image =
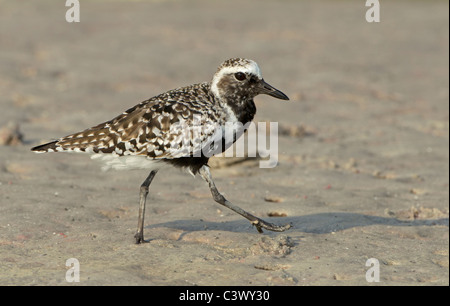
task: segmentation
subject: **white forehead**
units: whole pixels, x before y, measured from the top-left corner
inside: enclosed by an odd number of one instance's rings
[[[241,59],[235,58],[237,59],[231,59],[223,63],[215,74],[212,80],[211,85],[211,89],[214,94],[218,97],[220,97],[220,92],[217,86],[220,81],[224,75],[234,74],[240,72],[257,76],[260,79],[262,79],[262,75],[258,64],[254,61],[246,59]]]
[[[261,71],[258,65],[255,61],[250,60],[246,60],[246,61],[241,63],[230,66],[222,66],[217,72],[213,78],[217,80],[220,79],[223,75],[232,74],[239,72],[243,72],[245,73],[254,75],[261,79],[262,77]]]

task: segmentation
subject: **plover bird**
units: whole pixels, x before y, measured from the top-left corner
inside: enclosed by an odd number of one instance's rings
[[[105,164],[105,168],[120,169],[147,169],[151,172],[140,187],[140,196],[138,225],[135,237],[136,243],[144,243],[144,220],[146,201],[150,184],[159,170],[166,165],[170,165],[188,170],[194,176],[198,174],[208,183],[213,199],[218,203],[248,219],[261,234],[263,229],[280,232],[290,229],[290,224],[279,226],[265,221],[232,204],[217,189],[210,172],[208,161],[212,154],[221,153],[236,141],[243,133],[247,124],[251,122],[256,112],[254,97],[260,94],[266,94],[282,100],[290,100],[285,94],[266,83],[256,62],[246,59],[234,58],[226,61],[219,66],[211,81],[175,89],[141,102],[113,119],[90,128],[32,148],[36,152],[78,152],[91,153],[93,158],[101,159]],[[231,124],[233,129],[225,129]]]

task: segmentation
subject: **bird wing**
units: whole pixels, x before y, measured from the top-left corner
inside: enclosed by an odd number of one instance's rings
[[[222,129],[216,122],[217,116],[209,103],[205,103],[204,91],[197,92],[190,87],[176,89],[142,102],[113,119],[80,132],[63,137],[54,142],[36,147],[36,151],[67,151],[97,153],[109,153],[121,156],[126,155],[143,155],[156,159],[171,159],[192,156],[200,156],[204,147],[220,141],[222,137]]]

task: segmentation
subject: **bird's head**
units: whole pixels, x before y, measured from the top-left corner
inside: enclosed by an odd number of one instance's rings
[[[290,99],[283,93],[264,81],[259,66],[255,61],[241,58],[234,58],[226,61],[220,65],[211,82],[211,90],[219,100],[225,99],[226,100],[243,101],[251,99],[260,94],[266,94],[279,99],[286,100]]]

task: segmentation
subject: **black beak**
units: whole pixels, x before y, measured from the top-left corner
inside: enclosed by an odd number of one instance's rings
[[[266,94],[279,99],[284,100],[289,100],[289,98],[283,93],[267,83],[262,79],[260,82],[259,91],[259,93],[264,94]]]

